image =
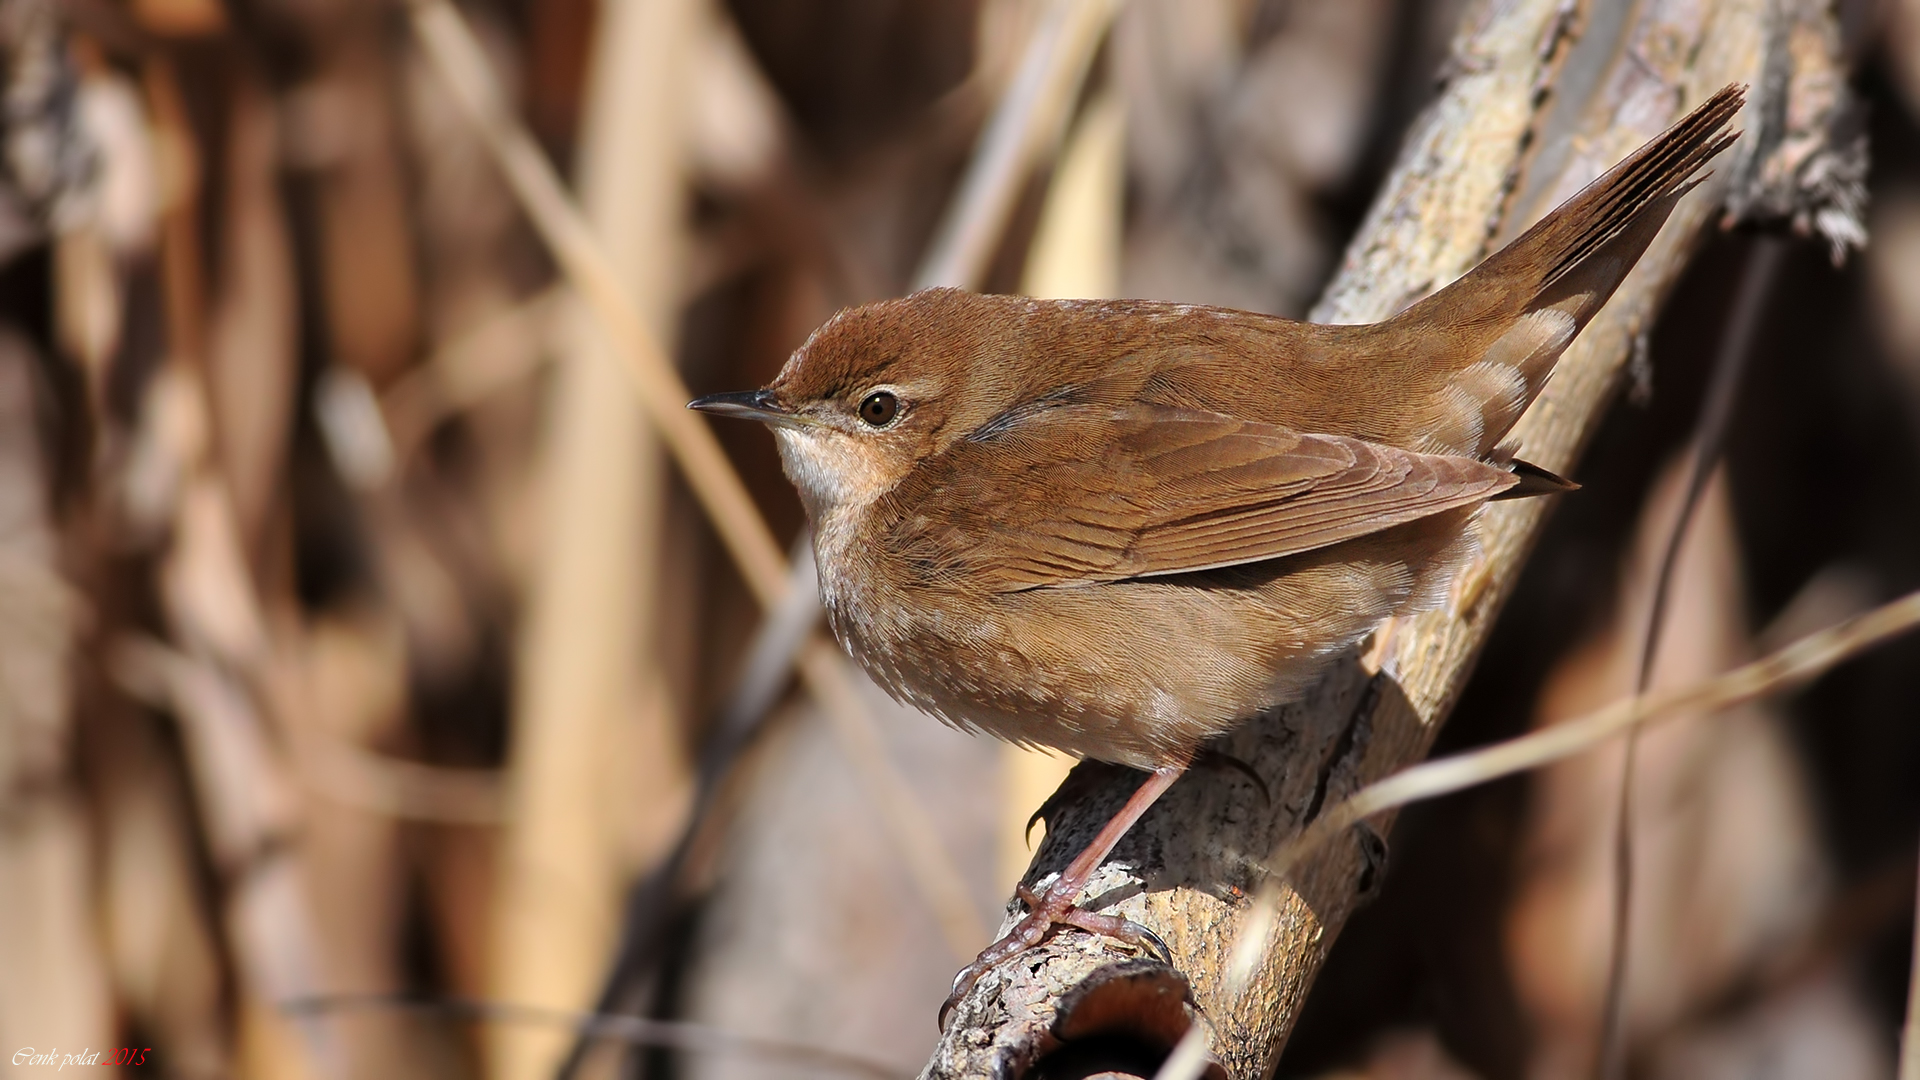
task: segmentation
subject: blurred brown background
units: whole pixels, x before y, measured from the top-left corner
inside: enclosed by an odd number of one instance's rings
[[[761,612],[651,431],[594,312],[575,297],[398,3],[379,0],[0,0],[6,110],[0,125],[0,1053],[152,1048],[133,1072],[182,1077],[549,1077],[570,1051],[572,1014],[595,1008],[625,940],[619,1010],[678,1023],[596,1041],[579,1063],[587,1076],[816,1076],[916,1072],[953,970],[988,939],[1028,852],[1020,830],[1066,763],[956,734],[862,686],[878,759],[790,687],[680,839]],[[990,118],[1058,0],[480,0],[460,6],[517,113],[574,191],[618,285],[697,393],[759,386],[832,311],[911,287]],[[1015,178],[971,285],[994,291],[1155,297],[1301,315],[1326,279],[1411,121],[1446,74],[1468,0],[1126,0]],[[1907,985],[1920,798],[1920,644],[1906,641],[1850,664],[1800,694],[1649,736],[1638,769],[1639,870],[1626,1013],[1632,1075],[1890,1077]],[[1872,145],[1870,245],[1836,268],[1824,241],[1796,240],[1773,286],[1725,460],[1686,536],[1654,683],[1683,684],[1920,585],[1920,0],[1838,0],[1830,19],[1858,101],[1842,121]],[[1396,827],[1384,894],[1346,928],[1279,1068],[1284,1076],[1523,1078],[1585,1075],[1604,986],[1617,751],[1410,810]],[[1440,747],[1460,750],[1630,694],[1653,567],[1676,509],[1681,461],[1753,236],[1720,235],[1691,268],[1537,552]],[[762,430],[716,430],[782,544],[802,535],[802,512]],[[901,829],[875,768],[925,813],[936,873],[903,869]],[[680,848],[650,907],[627,901]]]

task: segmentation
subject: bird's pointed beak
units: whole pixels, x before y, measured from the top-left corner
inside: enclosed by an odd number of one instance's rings
[[[780,403],[771,390],[759,390],[713,394],[698,398],[689,403],[688,408],[716,415],[755,420],[775,426],[798,427],[806,425],[808,421],[796,415]]]

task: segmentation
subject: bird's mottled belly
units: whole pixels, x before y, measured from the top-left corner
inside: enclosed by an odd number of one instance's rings
[[[870,675],[894,697],[964,729],[982,731],[1010,741],[1143,768],[1183,761],[1198,744],[1291,695],[1319,668],[1320,649],[1258,592],[1230,596],[1176,584],[1132,582],[1070,589],[1047,589],[990,596],[919,596],[883,604],[855,588],[828,597],[829,620],[837,637]]]
[[[1202,742],[1277,704],[1297,698],[1336,656],[1387,618],[1432,606],[1443,597],[1438,588],[1473,550],[1463,511],[1296,556],[1201,573],[1004,593],[962,592],[888,574],[863,575],[858,560],[827,570],[823,551],[823,595],[835,635],[873,678],[897,698],[957,726],[1015,741],[1142,768],[1182,761]]]

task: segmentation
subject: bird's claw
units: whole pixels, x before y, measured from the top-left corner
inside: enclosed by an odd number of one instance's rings
[[[1172,952],[1162,938],[1145,926],[1120,916],[1088,911],[1073,905],[1074,896],[1058,897],[1053,889],[1041,896],[1022,883],[1015,888],[1017,897],[1027,905],[1029,913],[1005,936],[983,950],[975,960],[956,974],[949,996],[940,1008],[938,1019],[940,1030],[945,1031],[950,1013],[987,971],[1045,941],[1058,926],[1070,926],[1101,937],[1117,939],[1153,956],[1170,967],[1174,964]]]

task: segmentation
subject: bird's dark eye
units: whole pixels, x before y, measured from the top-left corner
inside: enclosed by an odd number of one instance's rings
[[[860,404],[858,411],[860,418],[869,425],[876,428],[885,427],[895,419],[899,410],[899,401],[893,393],[880,391],[868,395]]]

